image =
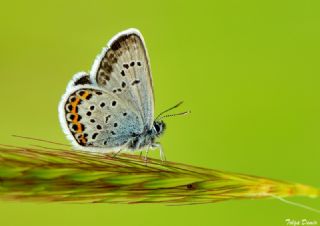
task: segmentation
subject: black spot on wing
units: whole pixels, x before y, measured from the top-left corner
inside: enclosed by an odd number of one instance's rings
[[[113,68],[112,67],[108,62],[103,62],[102,65],[103,69],[100,69],[99,72],[99,76],[104,79],[109,81],[110,79],[110,78],[107,73],[109,73],[113,70],[109,68]],[[106,70],[103,70],[104,69]]]
[[[131,84],[132,86],[136,85],[140,83],[140,80],[134,80]]]
[[[74,124],[73,123],[72,128],[74,131],[77,131],[78,127],[78,125]]]
[[[87,95],[86,100],[90,100],[92,98],[92,94],[88,94],[88,97]]]
[[[121,84],[122,88],[125,88],[126,87],[126,83],[123,81]]]
[[[69,117],[69,118],[71,121],[75,119],[75,115],[73,114],[72,113]]]
[[[110,120],[111,115],[107,115],[109,116],[106,116],[105,123],[108,123],[109,118]]]
[[[66,109],[68,112],[72,111],[73,107],[71,104],[67,104],[69,105],[66,105]]]
[[[75,96],[71,96],[69,100],[69,102],[75,102],[77,98]]]
[[[98,133],[94,133],[92,136],[92,139],[96,139],[96,138],[98,135]]]
[[[128,35],[123,35],[119,37],[118,38],[118,39],[113,42],[110,47],[113,51],[116,51],[120,49],[121,47],[121,43],[125,42],[128,37]]]
[[[116,59],[115,55],[113,51],[109,51],[107,54],[107,57],[108,61],[114,64],[117,63],[117,57]]]
[[[122,46],[131,45],[134,43],[136,43],[138,36],[135,34],[122,34],[121,36],[116,39],[118,40],[116,40],[111,44],[110,48],[114,51],[115,51],[119,50]]]
[[[92,84],[91,79],[90,81],[90,77],[89,75],[86,75],[82,76],[76,80],[75,79],[74,84],[75,86],[78,85]]]
[[[111,46],[111,49],[114,51],[116,51],[121,48],[121,45],[119,41],[115,41]]]

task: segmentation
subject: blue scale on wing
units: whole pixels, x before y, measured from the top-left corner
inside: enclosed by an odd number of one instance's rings
[[[89,91],[92,96],[89,100],[82,101],[78,108],[78,113],[81,117],[81,122],[84,126],[84,131],[83,131],[87,138],[87,146],[110,149],[122,146],[124,145],[132,138],[133,134],[138,134],[142,132],[144,128],[143,123],[137,112],[129,106],[126,102],[121,100],[118,96],[93,87],[91,88],[85,88],[85,91]],[[82,87],[77,92],[84,90]]]

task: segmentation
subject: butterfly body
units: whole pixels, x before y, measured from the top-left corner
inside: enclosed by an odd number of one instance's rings
[[[138,134],[133,134],[132,138],[128,144],[128,148],[132,150],[141,149],[145,148],[146,147],[155,147],[157,146],[155,141],[157,137],[159,137],[163,134],[165,127],[165,125],[163,121],[155,121],[152,129],[145,128],[142,133]]]
[[[75,147],[86,151],[115,152],[125,149],[132,150],[159,147],[162,155],[162,148],[155,140],[164,132],[165,124],[161,121],[154,120],[154,102],[152,78],[149,60],[143,37],[139,31],[135,29],[129,29],[116,35],[103,50],[101,54],[96,58],[90,73],[82,72],[76,74],[67,87],[66,93],[63,96],[59,106],[59,115],[61,124],[65,133]]]

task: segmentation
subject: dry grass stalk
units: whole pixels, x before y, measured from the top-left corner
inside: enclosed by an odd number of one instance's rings
[[[122,154],[114,158],[104,154],[94,154],[75,151],[44,148],[24,148],[3,146],[0,150],[0,200],[24,200],[28,201],[98,203],[143,203],[190,204],[211,203],[221,201],[240,199],[255,199],[271,197],[305,196],[312,197],[318,197],[320,193],[318,189],[309,186],[264,178],[203,168],[172,162],[163,162],[153,159],[149,159],[147,164],[137,155]]]

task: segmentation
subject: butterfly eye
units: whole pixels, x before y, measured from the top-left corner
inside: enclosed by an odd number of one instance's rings
[[[160,131],[160,126],[158,124],[154,124],[154,127],[157,133],[161,132]]]

